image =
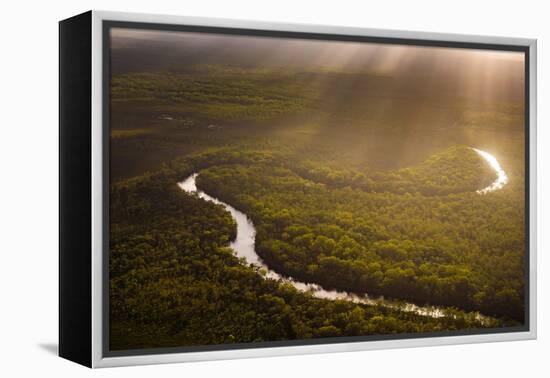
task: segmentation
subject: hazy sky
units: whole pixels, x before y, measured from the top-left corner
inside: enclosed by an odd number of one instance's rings
[[[263,37],[237,36],[184,32],[152,31],[116,28],[111,30],[112,62],[113,72],[144,71],[163,69],[178,69],[195,64],[225,64],[249,67],[286,67],[301,68],[324,67],[354,72],[359,71],[391,76],[422,90],[432,89],[472,96],[481,99],[523,100],[524,74],[524,54],[519,52],[503,52],[484,50],[347,42],[341,42]]]

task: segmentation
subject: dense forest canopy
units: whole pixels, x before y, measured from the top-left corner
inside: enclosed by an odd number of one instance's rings
[[[256,240],[258,253],[271,265],[292,276],[319,283],[326,287],[378,294],[410,300],[415,302],[447,305],[521,320],[523,315],[523,214],[517,201],[506,201],[506,192],[482,196],[474,191],[485,185],[480,166],[485,163],[475,152],[462,147],[431,158],[418,167],[405,170],[410,182],[401,179],[402,171],[376,174],[377,179],[374,188],[352,173],[326,169],[326,176],[316,175],[317,181],[306,179],[283,165],[278,167],[275,159],[262,163],[247,160],[246,153],[235,159],[230,151],[226,159],[214,157],[213,161],[225,160],[226,164],[203,170],[198,179],[198,186],[241,209],[251,217],[257,228]],[[433,170],[435,178],[451,159],[451,155],[460,162],[455,187],[452,180],[442,180],[446,185],[434,191],[435,182],[426,187],[425,180]],[[475,184],[467,187],[465,177]],[[494,219],[489,228],[486,219]]]
[[[179,162],[172,167],[116,184],[111,190],[110,289],[111,350],[155,347],[204,345],[225,343],[269,341],[321,337],[352,336],[443,331],[474,328],[488,328],[504,325],[499,319],[480,321],[475,313],[467,313],[450,307],[443,318],[434,318],[382,307],[362,305],[343,300],[334,301],[317,299],[286,284],[263,278],[256,268],[248,266],[237,259],[226,245],[235,235],[235,223],[222,208],[184,193],[174,183],[184,175],[192,173],[191,166]]]
[[[306,339],[322,337],[406,334],[516,326],[524,323],[525,207],[523,60],[511,53],[377,45],[270,40],[247,37],[246,41],[220,36],[120,30],[112,33],[110,189],[110,347],[114,350]],[[444,308],[442,317],[424,316],[398,308],[317,298],[286,283],[264,277],[262,271],[236,256],[229,246],[237,232],[235,220],[220,206],[183,191],[175,184],[198,172],[197,187],[246,213],[256,228],[255,251],[277,273],[328,288]],[[496,172],[473,148],[490,152],[499,161],[510,180],[500,189],[482,194],[478,192],[496,180]]]

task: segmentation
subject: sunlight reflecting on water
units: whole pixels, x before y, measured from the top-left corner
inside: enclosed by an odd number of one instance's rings
[[[478,190],[477,193],[481,194],[485,194],[502,188],[502,187],[508,183],[508,177],[504,171],[495,157],[489,153],[475,148],[471,148],[476,152],[485,159],[497,174],[497,179],[490,185],[485,188]]]

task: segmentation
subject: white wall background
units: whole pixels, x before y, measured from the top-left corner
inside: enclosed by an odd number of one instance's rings
[[[278,0],[274,1],[218,0],[145,0],[95,1],[63,0],[52,1],[5,1],[2,7],[0,77],[1,114],[0,123],[0,171],[2,178],[0,189],[1,254],[0,275],[0,377],[30,376],[77,377],[94,375],[100,377],[128,376],[187,377],[230,376],[247,377],[316,376],[320,377],[369,376],[445,377],[486,376],[494,377],[549,376],[550,339],[547,290],[550,285],[545,255],[549,234],[541,232],[548,223],[539,223],[539,340],[534,341],[305,356],[111,369],[91,371],[55,356],[57,340],[57,150],[58,146],[57,121],[58,20],[91,9],[128,11],[304,23],[328,24],[376,28],[512,36],[538,38],[539,44],[539,211],[548,214],[548,202],[544,200],[544,191],[548,186],[550,136],[546,127],[550,97],[549,50],[545,49],[550,40],[549,8],[546,1],[469,0],[451,1],[404,0],[320,1]]]

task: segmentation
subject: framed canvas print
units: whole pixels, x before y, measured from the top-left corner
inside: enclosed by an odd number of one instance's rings
[[[87,366],[98,367],[526,339],[536,338],[536,40],[286,24],[91,11],[60,22],[60,355]]]

